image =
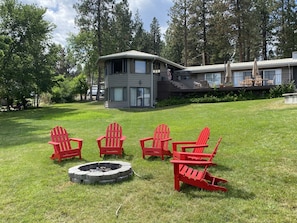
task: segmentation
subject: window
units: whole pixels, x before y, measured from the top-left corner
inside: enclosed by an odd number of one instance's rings
[[[205,79],[208,83],[210,87],[214,87],[220,85],[221,83],[221,73],[207,73],[209,74],[205,74]]]
[[[280,85],[281,83],[281,69],[277,69],[273,70],[265,70],[263,71],[263,75],[264,85]]]
[[[112,60],[112,64],[111,62],[112,68],[112,74],[125,73],[127,72],[127,62],[126,60],[118,59],[116,60]]]
[[[242,86],[242,82],[246,79],[248,78],[249,79],[251,78],[252,72],[253,71],[245,71],[241,72],[234,72],[234,87],[237,87]]]
[[[110,96],[111,101],[125,101],[126,99],[126,88],[119,87],[117,88],[111,88],[110,91]]]
[[[135,73],[144,74],[146,73],[146,61],[136,60],[135,61]]]
[[[130,88],[130,106],[141,107],[146,107],[150,106],[150,89],[148,88]]]

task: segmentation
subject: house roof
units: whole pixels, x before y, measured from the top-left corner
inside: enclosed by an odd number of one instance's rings
[[[164,63],[168,64],[176,68],[181,69],[185,69],[185,67],[179,64],[173,62],[157,55],[141,52],[135,50],[131,50],[131,51],[122,52],[99,57],[98,61],[101,62],[103,62],[107,60],[117,59],[121,59],[125,58],[130,59],[140,59],[155,60],[160,61]]]
[[[186,67],[171,61],[159,56],[134,50],[122,52],[99,57],[98,62],[103,62],[107,60],[127,58],[128,59],[139,59],[156,60],[172,66],[180,70],[181,71],[176,71],[181,74],[194,73],[203,73],[220,72],[224,72],[226,68],[226,64],[219,64],[199,66]],[[280,59],[273,60],[257,61],[258,67],[260,69],[279,68],[284,67],[297,66],[297,59],[293,57],[292,58]],[[253,65],[255,61],[250,62],[231,63],[230,65],[232,71],[252,70]]]
[[[257,61],[258,68],[260,69],[279,68],[284,67],[297,66],[297,59],[289,58],[284,59],[269,60],[261,61]],[[225,71],[226,67],[226,64],[216,64],[214,65],[196,66],[188,67],[183,70],[183,72],[192,73],[201,73],[220,72]],[[247,62],[233,63],[230,64],[232,72],[233,71],[248,70],[252,70],[252,68],[254,63],[252,60],[251,62]]]

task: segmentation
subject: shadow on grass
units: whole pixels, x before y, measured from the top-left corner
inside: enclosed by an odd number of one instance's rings
[[[83,158],[81,159],[78,158],[78,157],[74,157],[72,158],[62,159],[60,163],[58,160],[53,160],[53,162],[56,166],[57,165],[61,167],[63,167],[67,164],[68,166],[69,162],[71,164],[73,164],[73,166],[80,165],[83,163],[85,163],[92,162]]]
[[[31,120],[54,119],[58,119],[64,117],[68,113],[73,111],[76,109],[58,108],[52,108],[49,107],[45,108],[40,108],[30,109],[22,111],[9,112],[1,113],[0,116],[0,120],[1,126],[0,130],[1,142],[1,147],[5,148],[9,148],[11,146],[22,145],[34,142],[39,143],[43,143],[49,141],[49,137],[44,137],[46,136],[41,137],[42,133],[38,134],[35,132],[42,132],[46,130],[41,127],[43,126],[34,125],[34,122],[30,121]]]
[[[246,200],[253,199],[255,198],[255,194],[251,192],[249,192],[239,188],[234,188],[230,182],[229,181],[229,179],[225,179],[228,181],[227,183],[219,183],[220,186],[226,187],[228,191],[226,192],[214,191],[210,191],[204,190],[198,187],[193,186],[183,183],[181,185],[181,191],[190,195],[194,197],[225,197],[227,198],[232,197]],[[208,168],[208,172],[212,172],[211,169],[215,169],[221,171],[232,171],[232,169],[226,166],[220,165],[216,165]],[[198,190],[199,191],[205,191],[208,193],[204,193],[200,195],[198,195],[194,192]],[[215,173],[214,176],[218,176]]]
[[[12,146],[16,146],[18,145],[24,147],[25,144],[28,144],[33,142],[42,143],[49,141],[49,137],[41,137],[40,135],[36,135],[35,131],[39,131],[41,130],[37,127],[28,123],[19,123],[15,120],[11,119],[2,119],[1,121],[0,136],[1,143],[0,147],[3,148],[8,148]]]
[[[58,119],[67,116],[67,114],[77,110],[77,109],[62,107],[64,108],[54,107],[41,107],[37,108],[32,108],[25,110],[21,111],[11,112],[0,113],[0,120],[6,120],[25,119],[31,119],[35,120],[50,119]]]
[[[123,159],[127,161],[132,161],[134,159],[134,155],[130,155],[123,153],[122,157],[118,155],[105,155],[103,156],[103,160],[116,160],[114,159],[118,160],[122,160]]]
[[[145,159],[146,160],[151,162],[154,161],[165,161],[163,162],[167,161],[166,162],[171,160],[173,158],[169,156],[164,156],[164,160],[160,159],[162,158],[158,156],[151,156]]]
[[[182,184],[181,187],[181,191],[179,192],[186,194],[192,198],[214,197],[215,198],[229,198],[231,197],[246,200],[250,200],[255,198],[256,196],[254,193],[250,192],[237,188],[233,188],[229,183],[224,183],[226,184],[219,184],[226,187],[228,191],[227,192],[215,191],[210,191],[204,190],[200,188],[185,184]],[[198,194],[195,192],[199,191],[204,192]]]

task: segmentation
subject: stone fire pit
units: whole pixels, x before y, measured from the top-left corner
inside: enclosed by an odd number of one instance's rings
[[[69,168],[68,173],[71,181],[76,183],[93,184],[100,183],[98,184],[111,183],[120,182],[127,179],[133,175],[133,171],[130,163],[126,162],[118,161],[103,161],[99,162],[93,162],[84,164]]]

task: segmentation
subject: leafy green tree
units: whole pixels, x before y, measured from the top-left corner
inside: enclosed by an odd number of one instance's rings
[[[90,88],[90,90],[93,84],[97,82],[98,78],[96,63],[98,56],[97,52],[94,48],[93,41],[94,43],[93,38],[94,38],[91,32],[81,32],[77,34],[79,35],[71,35],[67,42],[68,42],[68,52],[71,52],[77,64],[84,64],[84,68],[80,73],[82,72],[86,74],[86,79],[88,80],[88,84]],[[92,100],[92,97],[90,97],[90,100]]]
[[[107,49],[109,47],[105,47],[103,40],[111,37],[108,35],[110,32],[111,17],[112,15],[111,10],[114,3],[112,0],[79,0],[74,6],[78,14],[76,18],[76,23],[79,27],[81,32],[88,32],[87,36],[91,37],[92,43],[92,51],[97,53],[97,58],[102,55],[104,55],[104,49]],[[102,77],[101,73],[101,69],[98,65],[98,80],[97,78],[98,91],[97,100],[99,100],[100,84]],[[93,65],[96,66],[96,63]]]
[[[3,0],[0,5],[0,36],[5,36],[9,38],[10,42],[7,47],[6,54],[2,57],[0,67],[1,68],[0,87],[2,90],[1,97],[6,98],[11,102],[15,99],[23,100],[25,104],[25,97],[29,96],[31,92],[41,88],[45,85],[44,80],[48,85],[50,78],[40,78],[46,75],[50,75],[51,68],[47,62],[48,52],[49,52],[48,41],[54,26],[43,19],[45,13],[45,9],[36,7],[35,5],[26,5],[17,3],[15,0]]]
[[[82,74],[79,75],[74,78],[73,77],[74,86],[74,90],[73,92],[80,95],[80,99],[82,102],[83,98],[83,94],[84,95],[86,99],[86,93],[89,87],[87,81],[86,75]]]

